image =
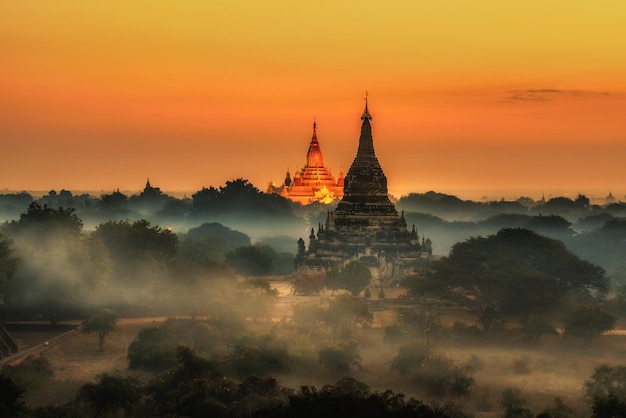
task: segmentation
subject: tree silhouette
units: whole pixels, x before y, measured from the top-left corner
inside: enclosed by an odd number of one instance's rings
[[[565,323],[565,329],[564,333],[565,337],[578,337],[589,343],[596,337],[600,335],[604,332],[612,330],[616,322],[616,317],[597,306],[586,306],[579,308],[567,316]]]
[[[53,208],[33,202],[18,220],[5,225],[4,232],[13,239],[15,251],[22,261],[20,269],[15,272],[15,279],[7,283],[3,288],[6,298],[7,307],[15,318],[46,314],[53,324],[62,315],[82,315],[86,301],[93,302],[98,294],[97,290],[108,274],[108,257],[99,245],[82,234],[82,220],[78,218],[73,209]]]
[[[98,352],[104,352],[104,341],[107,334],[117,329],[117,316],[114,312],[104,309],[94,316],[82,322],[81,332],[86,333],[91,333],[95,332],[98,333]]]
[[[372,276],[368,267],[363,263],[359,261],[350,261],[340,270],[331,270],[327,272],[325,282],[327,288],[333,290],[344,289],[349,291],[353,296],[357,296],[362,291],[371,283]]]
[[[592,300],[603,297],[609,290],[609,280],[601,267],[580,259],[568,251],[562,242],[539,235],[530,230],[518,229],[503,229],[493,236],[472,238],[453,246],[450,255],[432,263],[432,269],[407,281],[410,292],[419,297],[428,295],[447,300],[467,309],[475,315],[483,329],[488,330],[504,320],[515,319],[524,323],[554,311],[569,297],[585,300]]]
[[[257,246],[242,246],[236,248],[225,255],[225,263],[232,267],[236,272],[246,277],[263,275],[271,272],[273,268],[273,264],[271,258],[262,249]]]
[[[9,417],[19,416],[27,410],[26,406],[22,398],[25,389],[16,385],[10,377],[0,375],[0,416]]]
[[[20,261],[19,257],[14,255],[13,245],[13,241],[0,234],[0,284],[9,279],[14,275],[18,267]]]
[[[353,330],[360,325],[362,327],[371,325],[373,321],[373,315],[366,301],[361,298],[343,294],[338,296],[330,302],[327,310],[324,316],[324,320],[333,330],[333,334],[338,338],[350,338]]]
[[[117,416],[117,411],[122,409],[126,412],[127,416],[140,401],[142,395],[143,389],[137,379],[133,377],[124,377],[116,373],[112,374],[106,373],[99,375],[96,383],[88,383],[81,387],[76,398],[80,401],[83,401],[95,408],[94,417],[98,417],[102,413],[110,412],[113,416]]]

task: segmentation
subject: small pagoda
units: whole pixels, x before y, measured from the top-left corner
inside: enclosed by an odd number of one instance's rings
[[[410,273],[432,255],[432,242],[424,237],[420,238],[414,225],[408,230],[403,211],[400,215],[388,196],[387,179],[375,154],[371,124],[371,119],[366,96],[365,109],[361,117],[362,123],[357,154],[344,180],[343,196],[335,211],[328,212],[324,223],[320,223],[316,231],[312,227],[307,248],[302,237],[298,242],[298,253],[296,257],[297,270],[326,270],[336,267],[341,267],[346,263],[353,260],[361,261],[370,267],[374,278],[379,280],[381,284],[392,283],[402,276]]]

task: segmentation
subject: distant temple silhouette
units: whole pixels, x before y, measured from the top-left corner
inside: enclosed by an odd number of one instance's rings
[[[270,181],[267,189],[267,193],[279,194],[283,197],[299,203],[306,204],[317,202],[328,204],[332,203],[339,199],[343,196],[343,174],[341,171],[337,179],[333,177],[331,170],[324,166],[322,152],[317,137],[316,128],[316,122],[313,123],[313,134],[307,154],[306,162],[303,168],[294,173],[293,180],[288,169],[283,184],[279,186]]]
[[[308,250],[302,237],[298,242],[298,253],[296,257],[297,270],[325,270],[335,267],[341,267],[350,260],[358,260],[367,264],[375,277],[381,281],[396,280],[402,275],[412,272],[413,268],[432,255],[432,242],[424,237],[420,239],[414,225],[409,232],[403,211],[400,216],[388,196],[387,179],[375,154],[367,99],[362,117],[362,123],[357,154],[344,180],[344,194],[335,211],[327,213],[325,224],[319,224],[317,231],[310,229]]]

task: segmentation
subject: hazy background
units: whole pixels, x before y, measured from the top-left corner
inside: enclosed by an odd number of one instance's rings
[[[0,142],[4,159],[0,169],[0,188],[12,190],[139,190],[148,176],[165,191],[192,191],[242,176],[263,190],[270,180],[281,182],[288,167],[293,171],[304,164],[313,118],[317,118],[319,137],[326,163],[336,175],[350,166],[356,149],[365,90],[369,91],[376,149],[394,195],[435,190],[471,198],[508,191],[532,190],[549,195],[591,193],[625,195],[626,168],[621,161],[625,151],[623,112],[626,102],[626,47],[622,32],[626,7],[622,2],[529,1],[520,3],[458,1],[436,3],[405,1],[379,3],[320,1],[313,7],[285,1],[254,2],[191,1],[180,4],[158,1],[89,3],[1,0],[0,11]]]

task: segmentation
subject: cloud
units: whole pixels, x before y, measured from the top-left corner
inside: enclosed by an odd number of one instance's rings
[[[554,100],[560,97],[577,97],[581,98],[586,97],[594,97],[609,96],[612,94],[607,91],[596,91],[575,89],[571,90],[551,89],[547,88],[544,89],[510,90],[506,92],[509,95],[503,100],[507,102],[516,101],[545,102]]]

